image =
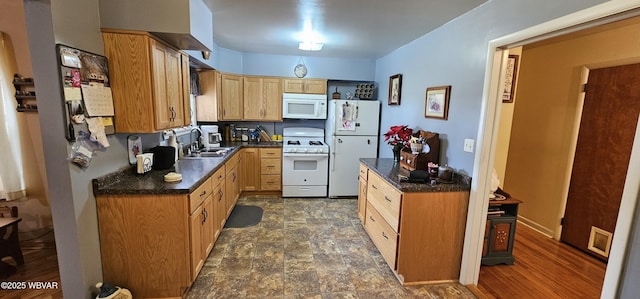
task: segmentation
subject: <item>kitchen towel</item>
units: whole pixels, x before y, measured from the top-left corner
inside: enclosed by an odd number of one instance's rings
[[[356,123],[358,110],[358,106],[348,102],[343,103],[340,108],[341,120],[341,125],[337,127],[339,131],[355,131],[356,127]]]

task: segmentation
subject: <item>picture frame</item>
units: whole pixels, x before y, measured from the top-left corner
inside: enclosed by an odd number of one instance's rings
[[[447,120],[448,118],[448,114],[450,97],[451,85],[445,86],[430,87],[426,89],[425,104],[425,118],[431,118]]]
[[[503,92],[502,97],[502,103],[512,103],[514,98],[515,90],[515,86],[517,75],[517,69],[519,56],[512,54],[508,56],[507,63],[505,67],[505,79]]]
[[[396,74],[392,76],[390,76],[389,83],[389,92],[388,105],[400,105],[401,98],[402,78],[402,74]]]

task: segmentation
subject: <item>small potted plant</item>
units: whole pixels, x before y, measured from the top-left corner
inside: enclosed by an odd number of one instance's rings
[[[406,125],[398,125],[394,126],[391,126],[389,131],[384,134],[385,140],[388,144],[392,146],[395,161],[398,162],[400,161],[400,152],[404,147],[408,147],[412,136],[413,130]]]

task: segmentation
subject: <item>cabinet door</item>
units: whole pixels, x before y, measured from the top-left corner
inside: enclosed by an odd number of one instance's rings
[[[184,123],[182,76],[182,65],[180,53],[172,49],[157,41],[151,40],[150,44],[152,55],[152,74],[154,102],[154,110],[156,130],[162,130],[183,125]]]
[[[306,79],[305,81],[304,88],[304,92],[310,94],[326,94],[327,86],[327,81],[323,79]]]
[[[191,281],[193,282],[197,276],[204,263],[203,253],[201,243],[202,245],[203,213],[203,206],[201,205],[189,217],[190,229],[191,258]]]
[[[226,221],[226,215],[225,192],[225,183],[221,183],[216,189],[212,196],[213,206],[213,214],[214,214],[213,218],[214,242],[218,238],[223,228]]]
[[[259,148],[244,148],[243,151],[242,161],[241,163],[243,170],[243,176],[244,182],[242,190],[249,191],[260,191],[260,167]]]
[[[275,121],[282,121],[282,80],[278,78],[265,78],[263,81],[263,86],[264,104],[263,111],[262,120]]]
[[[512,223],[510,222],[502,222],[494,221],[492,224],[493,233],[491,245],[491,252],[493,253],[504,252],[508,252],[510,248],[509,249],[510,239],[510,235]]]
[[[263,79],[260,77],[244,77],[244,99],[243,103],[244,111],[244,120],[261,120],[264,114],[264,108],[265,106],[263,92]]]
[[[359,183],[358,204],[358,216],[363,223],[365,222],[365,217],[367,190],[367,181],[361,176],[359,179]]]
[[[192,116],[190,96],[190,90],[191,86],[190,81],[190,77],[189,58],[186,54],[180,52],[181,60],[182,87],[183,117],[183,125],[189,125],[192,120]]]
[[[228,165],[227,167],[226,182],[225,187],[226,185],[226,191],[225,204],[227,218],[231,212],[236,203],[239,192],[239,178],[237,170],[238,170],[237,164],[235,165]]]
[[[304,93],[305,89],[304,85],[305,83],[304,79],[297,79],[289,78],[283,80],[283,85],[284,85],[283,89],[285,93]]]
[[[220,115],[222,120],[243,120],[243,77],[229,74],[221,74],[221,87],[220,94],[222,99],[221,104],[222,113]]]
[[[202,225],[201,236],[201,243],[202,259],[206,260],[214,245],[214,229],[215,213],[213,200],[213,196],[209,196],[205,201],[203,205]]]
[[[196,97],[196,120],[199,121],[218,122],[218,101],[220,100],[219,91],[221,76],[216,70],[210,70],[199,72],[199,78],[201,93],[202,94]]]

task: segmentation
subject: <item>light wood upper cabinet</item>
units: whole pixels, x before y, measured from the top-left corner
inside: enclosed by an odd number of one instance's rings
[[[282,114],[281,110],[282,104],[282,82],[280,78],[258,77],[250,77],[246,76],[244,79],[244,120],[273,121],[282,121]]]
[[[188,60],[185,54],[155,39],[145,32],[122,30],[103,30],[103,38],[105,55],[108,59],[110,72],[110,86],[112,91],[115,114],[115,127],[117,132],[156,132],[167,129],[184,126],[187,122],[185,111],[190,111],[190,107],[184,107],[188,100],[188,74]]]
[[[216,122],[219,120],[218,113],[218,102],[220,99],[221,74],[213,69],[208,71],[203,71],[199,72],[199,78],[201,93],[201,95],[195,97],[196,107],[196,121],[207,121]]]
[[[326,94],[327,88],[327,79],[302,79],[288,78],[283,80],[284,90],[285,93],[296,93],[319,94]]]
[[[220,120],[243,120],[243,102],[244,98],[243,91],[244,91],[243,86],[244,83],[243,76],[228,74],[221,74],[221,88],[220,93],[221,99],[220,103],[221,105],[220,110],[221,108]]]
[[[189,125],[192,120],[192,116],[190,96],[190,90],[191,86],[190,81],[190,76],[189,57],[186,53],[181,53],[182,92],[183,96],[183,101],[184,123],[185,125]]]

